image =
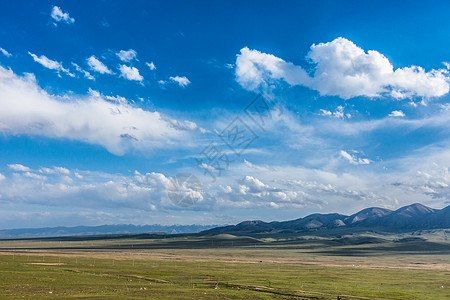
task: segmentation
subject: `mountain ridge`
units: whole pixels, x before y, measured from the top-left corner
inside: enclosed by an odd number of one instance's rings
[[[436,229],[445,229],[450,228],[450,205],[442,209],[434,209],[419,203],[415,203],[400,208],[396,210],[392,210],[376,207],[367,208],[349,216],[337,213],[332,213],[324,214],[316,213],[300,218],[294,220],[284,221],[264,222],[259,220],[251,221],[253,220],[245,221],[235,225],[231,225],[209,229],[201,232],[203,234],[224,234],[243,235],[280,234],[306,233],[311,232],[317,233],[338,232],[348,233],[362,231],[399,232],[404,232],[417,230]]]

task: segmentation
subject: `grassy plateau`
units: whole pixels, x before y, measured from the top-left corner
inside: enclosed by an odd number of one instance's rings
[[[365,234],[328,238],[315,236],[258,238],[246,236],[221,235],[129,235],[28,239],[4,239],[0,241],[0,299],[53,299],[61,298],[84,299],[410,299],[450,299],[450,244],[447,238],[448,232],[440,230],[418,235],[387,235]]]

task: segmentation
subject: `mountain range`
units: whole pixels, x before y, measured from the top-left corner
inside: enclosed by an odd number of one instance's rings
[[[435,209],[416,203],[394,210],[375,207],[367,208],[349,216],[337,213],[321,214],[317,213],[293,220],[266,222],[258,220],[245,221],[238,224],[218,227],[214,225],[175,225],[171,226],[157,225],[114,225],[40,228],[10,229],[0,230],[0,238],[27,237],[48,237],[94,235],[117,234],[156,233],[212,235],[217,234],[229,234],[237,236],[269,236],[292,235],[305,235],[309,234],[320,235],[336,235],[356,233],[360,232],[399,233],[433,229],[450,229],[450,206],[440,209]]]
[[[450,206],[440,210],[431,208],[421,204],[415,203],[395,210],[373,207],[364,209],[354,214],[349,216],[336,213],[324,214],[314,214],[301,218],[289,221],[277,222],[266,222],[257,220],[251,221],[245,221],[238,224],[210,229],[202,232],[202,234],[224,234],[243,235],[282,234],[307,233],[322,234],[350,233],[354,232],[371,231],[393,233],[432,229],[445,229],[450,228]]]

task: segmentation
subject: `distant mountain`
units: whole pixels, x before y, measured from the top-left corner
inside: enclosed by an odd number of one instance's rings
[[[14,229],[10,229],[0,230],[0,238],[19,237],[50,237],[67,236],[90,235],[117,234],[138,233],[159,232],[163,232],[171,234],[195,233],[216,227],[218,225],[174,225],[170,226],[158,225],[102,225],[100,226],[87,226],[65,227],[32,228]]]
[[[417,203],[411,205],[400,208],[399,209],[385,214],[378,217],[369,218],[360,222],[359,226],[374,227],[378,227],[396,229],[414,229],[427,227],[424,220],[432,216],[435,212],[439,211]],[[433,222],[430,222],[429,225],[433,224]]]
[[[450,229],[450,206],[440,210],[431,208],[417,203],[397,209],[393,211],[388,209],[373,207],[364,209],[350,216],[335,213],[325,214],[312,214],[303,218],[287,221],[266,222],[259,220],[244,221],[238,224],[219,227],[212,225],[175,225],[171,226],[155,225],[113,225],[91,226],[63,227],[14,229],[0,230],[0,238],[27,237],[52,237],[92,235],[154,233],[207,235],[218,234],[229,234],[237,236],[253,236],[251,237],[306,235],[311,233],[315,235],[334,236],[362,232],[398,233],[432,229]]]
[[[202,234],[226,234],[255,236],[281,234],[304,234],[310,232],[314,232],[314,234],[344,234],[365,231],[394,232],[393,233],[432,229],[446,229],[450,228],[450,206],[441,210],[433,209],[418,203],[400,208],[394,211],[387,209],[374,207],[365,209],[349,216],[335,213],[327,214],[314,214],[301,218],[289,221],[277,222],[249,221],[242,222],[236,225],[213,228],[202,232]]]

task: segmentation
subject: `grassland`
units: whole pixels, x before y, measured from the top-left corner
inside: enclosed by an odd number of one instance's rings
[[[408,236],[384,236],[364,235],[336,238],[327,238],[310,236],[300,237],[258,239],[253,237],[237,237],[228,235],[208,236],[154,236],[136,235],[132,236],[50,239],[0,240],[0,299],[45,299],[60,298],[85,299],[262,299],[363,299],[450,299],[450,247],[446,235],[433,233],[420,238]]]

